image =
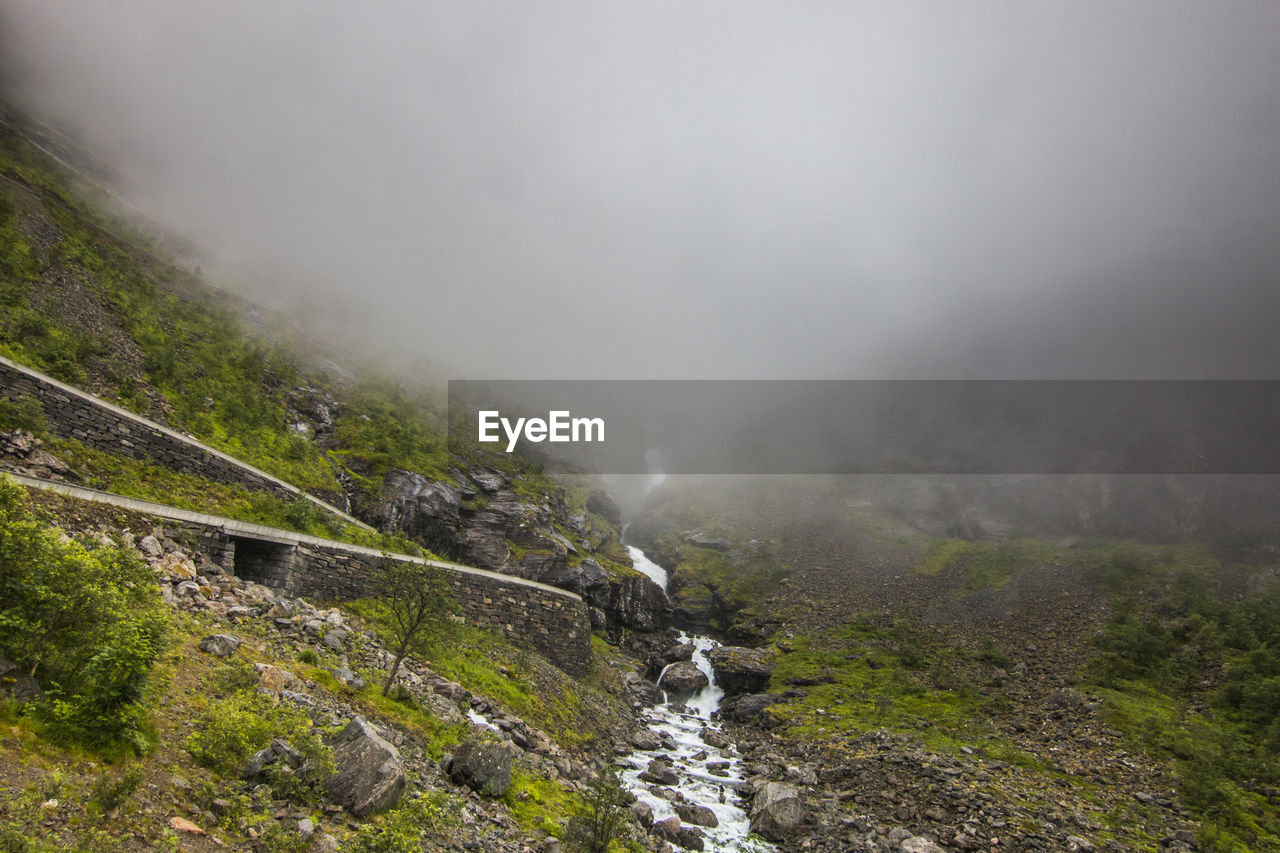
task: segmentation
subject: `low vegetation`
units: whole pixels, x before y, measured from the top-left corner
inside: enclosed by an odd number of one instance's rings
[[[4,676],[11,688],[19,688],[19,678],[29,679],[34,686],[23,691],[33,698],[19,708],[10,699],[9,716],[31,715],[51,739],[99,751],[144,753],[151,748],[151,734],[145,706],[154,666],[166,649],[169,616],[149,571],[136,554],[115,545],[67,538],[32,511],[24,489],[6,477],[0,477],[0,652],[12,665]]]
[[[1277,584],[1233,601],[1224,601],[1217,584],[1222,570],[1204,552],[1154,552],[1126,547],[1098,568],[1107,583],[1152,595],[1120,597],[1105,632],[1096,640],[1100,655],[1090,665],[1089,676],[1107,696],[1109,720],[1134,741],[1175,763],[1181,777],[1180,795],[1202,821],[1202,842],[1206,849],[1226,851],[1280,850],[1280,809],[1274,793],[1280,789],[1280,588]]]

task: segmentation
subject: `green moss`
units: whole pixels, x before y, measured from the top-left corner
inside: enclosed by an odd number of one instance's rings
[[[526,832],[541,832],[558,838],[562,836],[564,826],[573,812],[577,798],[551,780],[536,776],[520,767],[513,770],[511,784],[502,799],[510,810],[511,815]]]

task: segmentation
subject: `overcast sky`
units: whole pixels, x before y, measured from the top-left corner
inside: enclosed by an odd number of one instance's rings
[[[0,71],[6,96],[71,131],[116,168],[122,195],[206,248],[214,262],[204,268],[273,305],[297,300],[378,346],[424,354],[455,378],[780,378],[1036,376],[1280,377],[1280,3],[1225,0],[754,3],[454,2],[229,2],[0,0]]]

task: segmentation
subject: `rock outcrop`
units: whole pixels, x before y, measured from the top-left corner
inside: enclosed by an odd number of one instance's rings
[[[483,743],[469,741],[462,744],[442,762],[442,768],[454,784],[464,785],[479,793],[496,798],[504,795],[511,782],[511,770],[515,752],[513,748],[505,744]]]
[[[338,771],[323,784],[328,796],[358,817],[364,817],[395,805],[404,793],[407,782],[402,761],[398,750],[362,718],[357,716],[340,733],[333,745],[334,760]]]
[[[729,695],[748,693],[758,693],[768,689],[770,677],[775,665],[775,654],[766,650],[727,646],[711,649],[709,657],[718,685]]]
[[[753,799],[750,815],[751,830],[770,840],[781,841],[795,832],[804,823],[806,812],[798,791],[793,785],[777,782],[767,782],[762,786]]]
[[[705,687],[709,684],[709,678],[691,661],[680,661],[669,666],[663,673],[659,682],[659,686],[671,692],[684,694],[692,693]]]

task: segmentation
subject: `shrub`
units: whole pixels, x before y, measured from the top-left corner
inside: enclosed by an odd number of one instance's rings
[[[46,693],[33,707],[51,737],[101,750],[127,745],[140,752],[149,747],[144,700],[152,669],[165,648],[169,617],[151,572],[134,553],[117,547],[88,546],[67,538],[31,513],[25,491],[10,478],[0,476],[0,653],[34,677]]]
[[[626,820],[627,806],[632,798],[625,789],[618,769],[612,765],[606,765],[588,785],[583,794],[581,804],[575,815],[571,818],[566,829],[565,841],[570,850],[586,853],[606,853],[611,843],[616,839]]]
[[[302,765],[295,769],[280,760],[268,766],[264,772],[277,798],[310,803],[318,798],[319,784],[334,771],[332,751],[320,741],[305,714],[288,706],[273,706],[268,698],[252,690],[244,690],[208,708],[196,722],[196,731],[185,740],[184,747],[197,762],[225,776],[239,775],[251,757],[277,737],[284,739],[303,757]]]
[[[402,803],[399,807],[385,813],[373,821],[365,824],[349,839],[344,849],[350,853],[417,853],[423,849],[422,838],[425,833],[438,832],[451,824],[452,816],[448,801],[443,794],[435,793]]]
[[[117,808],[136,791],[142,780],[142,768],[136,765],[131,765],[118,777],[113,777],[110,773],[104,772],[95,783],[92,790],[91,800],[103,814]]]

